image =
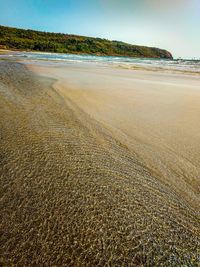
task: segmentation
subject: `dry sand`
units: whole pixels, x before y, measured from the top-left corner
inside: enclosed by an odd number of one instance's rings
[[[71,64],[67,65],[42,63],[25,65],[14,62],[2,62],[0,64],[0,99],[1,115],[0,119],[1,135],[0,144],[1,170],[0,189],[2,222],[0,226],[1,234],[1,263],[8,266],[198,266],[200,259],[199,245],[200,239],[199,207],[200,169],[200,77],[188,75],[126,70],[97,65],[82,64]]]

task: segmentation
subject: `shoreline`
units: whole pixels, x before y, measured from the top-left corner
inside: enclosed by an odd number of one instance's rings
[[[79,64],[80,62],[83,64],[92,64],[97,65],[95,64],[111,67],[122,69],[125,69],[135,71],[139,70],[146,71],[162,73],[177,74],[189,75],[198,77],[199,75],[200,77],[200,68],[199,71],[187,70],[183,70],[175,68],[169,68],[162,66],[142,66],[143,64],[140,65],[136,63],[131,63],[131,65],[121,62],[115,62],[111,63],[109,62],[87,61],[83,61],[77,60],[79,61],[68,59],[59,59],[37,58],[33,59],[29,58],[27,60],[23,57],[24,56],[20,57],[20,54],[27,53],[49,55],[64,55],[85,56],[98,57],[98,55],[88,54],[78,54],[68,53],[70,54],[63,53],[59,53],[47,52],[19,50],[6,50],[0,49],[0,60],[3,59],[7,59],[7,56],[13,56],[13,58],[16,52],[18,55],[17,57],[12,59],[13,60],[18,60],[24,62],[34,62],[38,63],[41,62],[45,62],[57,64],[71,64],[69,63]],[[167,59],[145,58],[134,58],[132,59],[153,60],[166,60],[167,62]],[[119,56],[119,58],[126,58],[126,56]],[[190,61],[194,61],[194,60],[183,59],[183,60]],[[179,59],[173,59],[173,61],[179,61]],[[100,55],[99,57],[103,57],[105,56]],[[199,62],[199,60],[195,60],[198,62]],[[109,56],[112,57],[116,57],[114,56]],[[128,55],[127,58],[129,58]]]

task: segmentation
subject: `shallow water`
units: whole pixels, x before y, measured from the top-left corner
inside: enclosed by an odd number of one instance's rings
[[[198,244],[200,239],[198,210],[199,196],[197,184],[199,175],[200,128],[199,119],[200,110],[199,105],[200,100],[199,79],[189,75],[127,70],[116,68],[79,64],[47,64],[43,63],[25,65],[14,62],[0,61],[0,103],[1,109],[0,124],[1,128],[0,149],[1,153],[0,194],[2,219],[0,223],[1,239],[0,253],[3,266],[132,266],[199,266]]]
[[[61,93],[74,102],[84,111],[111,130],[114,136],[122,143],[128,147],[130,151],[134,151],[139,159],[155,174],[165,183],[170,185],[182,195],[195,207],[199,201],[198,193],[199,189],[200,161],[199,163],[200,139],[199,133],[200,129],[199,117],[200,111],[199,107],[200,95],[200,84],[199,77],[195,77],[191,75],[165,73],[136,70],[135,71],[116,68],[95,66],[92,64],[72,64],[63,66],[63,64],[51,64],[51,68],[47,63],[43,62],[43,65],[35,63],[31,68],[39,74],[44,74],[56,80],[57,89],[62,88]]]

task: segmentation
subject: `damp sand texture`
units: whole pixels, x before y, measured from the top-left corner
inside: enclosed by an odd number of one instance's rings
[[[77,90],[75,94],[67,90],[67,83],[64,91],[62,86],[58,87],[58,82],[55,77],[39,76],[24,64],[1,61],[0,66],[0,106],[1,110],[0,123],[1,134],[0,145],[0,162],[1,166],[0,177],[0,193],[1,215],[0,229],[1,233],[0,242],[0,261],[3,266],[183,266],[199,266],[199,260],[200,225],[199,221],[197,195],[195,191],[197,180],[187,181],[187,175],[182,179],[180,173],[180,191],[173,185],[169,177],[166,183],[157,170],[148,167],[135,150],[117,134],[97,117],[86,111],[77,100]],[[183,180],[189,186],[184,194]]]

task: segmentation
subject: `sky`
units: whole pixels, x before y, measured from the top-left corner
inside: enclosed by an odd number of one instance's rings
[[[166,49],[172,53],[175,58],[181,57],[184,58],[200,58],[200,0],[5,0],[0,0],[0,25],[54,32],[58,32],[105,38],[112,40],[119,40],[133,44],[144,45]]]

